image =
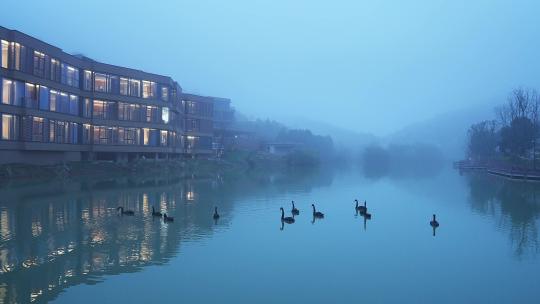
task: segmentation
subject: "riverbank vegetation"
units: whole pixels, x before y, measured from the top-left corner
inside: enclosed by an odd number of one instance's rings
[[[496,119],[482,121],[474,124],[469,128],[467,149],[466,153],[468,161],[476,163],[490,164],[490,166],[508,166],[532,169],[537,169],[537,144],[540,133],[540,97],[535,90],[518,88],[514,90],[510,95],[505,103],[495,109]]]

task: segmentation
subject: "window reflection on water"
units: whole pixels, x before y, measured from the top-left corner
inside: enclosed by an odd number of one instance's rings
[[[77,182],[53,182],[22,187],[0,187],[0,303],[35,302],[46,302],[54,298],[65,288],[74,285],[99,281],[103,275],[138,271],[142,266],[165,263],[176,254],[181,242],[192,238],[197,239],[212,233],[214,226],[211,216],[214,204],[219,200],[221,213],[225,215],[230,210],[234,196],[249,195],[239,181],[234,185],[228,184],[219,176],[200,178],[193,176],[186,179],[178,177],[152,178],[132,178]],[[175,224],[166,224],[159,218],[151,217],[151,207],[175,217]],[[136,216],[119,216],[116,209],[119,205],[134,211]],[[224,215],[220,223],[226,226],[228,218]],[[325,177],[323,183],[327,185],[332,178]],[[197,203],[192,207],[185,207]]]
[[[99,282],[108,275],[140,271],[144,266],[164,264],[177,255],[183,241],[196,241],[209,236],[217,229],[226,229],[234,217],[231,213],[237,200],[255,197],[281,197],[295,193],[311,193],[314,188],[333,186],[334,172],[304,172],[296,170],[292,172],[253,173],[240,176],[226,176],[222,175],[199,177],[189,175],[189,178],[170,176],[155,178],[142,177],[78,182],[55,182],[22,186],[3,186],[0,190],[0,303],[37,302],[48,302],[69,286]],[[465,182],[460,189],[468,198],[466,208],[486,216],[498,232],[508,236],[511,249],[516,259],[537,258],[539,250],[538,239],[538,220],[540,216],[540,184],[514,182],[481,174],[464,174],[460,179]],[[152,207],[175,218],[174,224],[166,224],[160,219],[151,216]],[[356,177],[363,189],[388,177],[379,176],[375,183],[368,178]],[[221,216],[218,227],[211,218],[213,207],[218,203]],[[119,205],[134,211],[136,216],[119,216],[116,209]],[[374,220],[371,226],[376,231],[378,221]],[[425,184],[416,182],[418,188],[425,189]],[[405,182],[404,187],[411,188],[411,183]]]

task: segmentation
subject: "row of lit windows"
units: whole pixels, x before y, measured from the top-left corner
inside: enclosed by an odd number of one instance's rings
[[[6,104],[50,111],[64,113],[74,115],[79,115],[79,96],[50,89],[44,86],[21,82],[3,78],[2,81],[1,92],[1,103]]]
[[[79,69],[75,67],[51,57],[44,53],[36,50],[27,50],[25,46],[18,43],[1,40],[1,46],[0,61],[3,68],[28,72],[40,77],[45,78],[75,87],[80,87],[79,77],[80,73]],[[134,79],[86,70],[84,70],[82,86],[84,90],[124,95],[152,99],[159,98],[165,101],[169,101],[169,88],[166,86],[160,86],[159,91],[156,83],[151,81]],[[32,59],[32,67],[26,67],[26,63],[27,51]]]
[[[4,114],[0,115],[1,123],[1,128],[2,140],[7,140],[14,141],[19,140],[36,142],[59,143],[75,144],[79,142],[79,124],[73,122],[61,121],[30,116],[23,116],[22,122],[19,115]]]
[[[80,115],[80,100],[79,96],[50,89],[44,86],[7,79],[3,78],[1,82],[1,103],[6,104],[75,115]],[[146,122],[153,123],[168,123],[177,119],[176,113],[169,111],[169,108],[120,102],[95,100],[93,102],[89,99],[84,99],[82,106],[82,117],[111,120],[119,119],[122,120]]]
[[[45,54],[37,51],[30,52],[25,46],[18,43],[1,40],[1,54],[0,52],[2,68],[16,70],[31,73],[37,76],[49,79],[73,87],[79,87],[79,69],[68,64],[60,61]],[[31,65],[34,67],[27,66],[27,56],[32,59]]]
[[[133,145],[173,147],[182,145],[184,141],[182,135],[173,131],[145,128],[120,127],[112,126],[93,126],[89,124],[81,124],[73,122],[56,120],[33,116],[23,116],[21,121],[20,115],[4,114],[0,114],[0,131],[2,140],[16,141],[21,140],[26,141],[52,143],[75,144]]]

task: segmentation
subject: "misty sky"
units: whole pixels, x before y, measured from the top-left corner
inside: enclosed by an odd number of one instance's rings
[[[384,135],[400,129],[410,123],[427,119],[441,113],[466,107],[475,104],[503,102],[510,90],[517,86],[540,88],[540,2],[515,0],[391,1],[342,1],[288,0],[258,1],[254,0],[132,1],[95,0],[91,1],[42,1],[2,0],[0,4],[0,25],[27,33],[72,53],[82,53],[96,60],[170,76],[178,81],[186,91],[199,94],[230,97],[238,110],[251,116],[277,118],[303,117],[358,131]]]

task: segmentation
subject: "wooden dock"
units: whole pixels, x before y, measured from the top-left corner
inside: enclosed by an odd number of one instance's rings
[[[519,168],[505,168],[493,166],[486,164],[481,164],[465,161],[461,161],[459,162],[454,162],[454,168],[461,170],[468,171],[484,171],[492,175],[503,177],[509,179],[515,180],[530,181],[540,181],[540,170],[530,170]]]

